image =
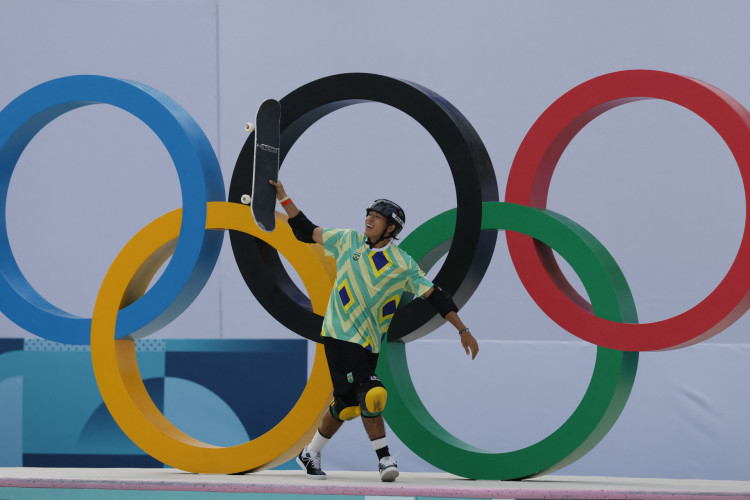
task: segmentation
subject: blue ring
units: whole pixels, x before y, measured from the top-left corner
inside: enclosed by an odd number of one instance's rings
[[[207,201],[225,201],[224,183],[217,158],[206,136],[191,116],[173,100],[161,92],[139,83],[101,76],[81,75],[52,80],[32,88],[15,99],[0,112],[0,199],[2,203],[0,238],[0,311],[20,327],[44,339],[72,344],[89,344],[91,319],[78,317],[56,307],[39,295],[28,282],[17,265],[9,243],[6,221],[6,204],[10,178],[23,151],[35,135],[52,120],[73,109],[92,104],[106,103],[126,111],[143,121],[161,140],[173,161],[179,178],[183,203],[182,225],[174,254],[160,278],[143,297],[122,310],[118,319],[116,337],[128,336],[141,337],[154,332],[178,316],[196,297],[208,279],[218,258],[223,236],[221,232],[205,231]]]

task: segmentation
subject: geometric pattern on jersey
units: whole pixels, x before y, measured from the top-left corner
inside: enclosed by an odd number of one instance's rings
[[[385,304],[381,307],[380,312],[380,323],[390,320],[395,313],[397,309],[400,298],[401,297],[397,295],[386,300]]]
[[[335,257],[337,268],[336,281],[332,291],[324,318],[321,335],[356,343],[375,353],[380,352],[381,344],[399,304],[402,293],[406,291],[420,297],[433,286],[413,259],[396,245],[392,244],[380,251],[370,249],[365,243],[366,237],[352,230],[332,229],[323,229],[323,244],[326,255]]]
[[[347,280],[345,278],[338,288],[339,297],[343,306],[345,311],[349,309],[353,303],[352,296],[353,296]]]
[[[376,277],[378,277],[387,270],[388,266],[392,264],[384,251],[376,251],[370,253],[368,257],[371,264]]]

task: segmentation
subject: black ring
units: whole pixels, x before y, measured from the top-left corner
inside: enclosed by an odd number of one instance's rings
[[[457,219],[455,234],[443,265],[433,281],[451,294],[459,307],[466,303],[483,277],[492,257],[498,231],[481,231],[482,201],[499,201],[498,188],[494,170],[485,146],[470,123],[453,105],[436,93],[415,83],[374,74],[349,73],[326,77],[304,85],[281,99],[281,162],[299,137],[316,121],[336,110],[361,102],[377,102],[389,105],[407,114],[423,126],[437,142],[448,162],[455,184],[457,199]],[[284,268],[275,249],[254,237],[235,231],[230,231],[230,241],[240,271],[247,285],[264,308],[284,326],[307,339],[319,342],[323,317],[312,313],[309,299],[295,285]],[[389,340],[411,341],[429,333],[442,324],[443,320],[426,301],[416,300],[399,309],[390,326],[388,334]],[[228,201],[239,203],[241,195],[253,184],[254,131],[246,141],[238,157],[230,184]]]

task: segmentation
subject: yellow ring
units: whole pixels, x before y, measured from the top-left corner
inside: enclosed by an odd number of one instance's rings
[[[114,419],[129,438],[145,452],[169,466],[186,471],[200,473],[241,473],[273,467],[293,458],[312,437],[331,399],[332,388],[322,345],[317,344],[311,375],[299,400],[283,420],[266,433],[251,441],[231,447],[219,447],[196,440],[178,429],[156,407],[146,390],[139,372],[133,338],[114,339],[118,310],[140,297],[161,265],[174,251],[180,227],[181,209],[166,214],[148,225],[129,241],[109,268],[97,298],[92,319],[91,352],[95,376],[104,401]],[[250,207],[228,202],[209,202],[206,229],[238,230],[262,239],[282,253],[298,272],[306,288],[316,314],[324,313],[332,285],[331,276],[310,246],[296,240],[287,224],[279,224],[273,233],[262,232],[254,223]]]

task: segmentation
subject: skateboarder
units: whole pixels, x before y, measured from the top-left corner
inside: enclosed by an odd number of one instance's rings
[[[269,180],[276,189],[277,197],[289,217],[288,221],[297,239],[304,242],[322,244],[326,254],[335,258],[337,263],[337,277],[324,318],[321,334],[333,385],[334,400],[325,414],[314,438],[298,456],[297,461],[311,479],[327,479],[321,468],[321,450],[346,420],[354,419],[361,415],[364,426],[379,460],[379,472],[382,481],[393,481],[399,474],[396,461],[391,456],[386,443],[384,419],[381,414],[386,404],[387,391],[375,374],[378,355],[390,322],[397,308],[402,292],[408,291],[432,304],[442,316],[456,328],[465,352],[474,359],[478,352],[478,343],[457,315],[457,308],[449,294],[429,281],[413,259],[392,242],[403,228],[405,221],[404,211],[392,201],[381,199],[375,201],[366,210],[364,235],[352,230],[324,228],[315,225],[297,208],[285,191],[281,182]]]

